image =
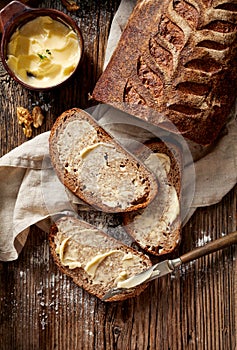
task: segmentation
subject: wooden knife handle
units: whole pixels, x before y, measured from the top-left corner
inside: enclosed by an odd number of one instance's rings
[[[237,231],[236,231],[232,233],[213,241],[208,243],[205,245],[201,247],[199,247],[191,251],[180,256],[182,263],[187,263],[196,259],[204,256],[222,249],[231,245],[237,243]]]

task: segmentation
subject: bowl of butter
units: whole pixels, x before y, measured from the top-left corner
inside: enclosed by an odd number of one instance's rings
[[[17,1],[12,1],[0,11],[0,28],[2,32],[1,51],[1,56],[3,64],[8,73],[20,84],[29,89],[36,90],[48,90],[60,86],[64,83],[74,74],[81,62],[84,46],[83,38],[81,31],[74,20],[63,12],[54,9],[40,8],[32,8]]]

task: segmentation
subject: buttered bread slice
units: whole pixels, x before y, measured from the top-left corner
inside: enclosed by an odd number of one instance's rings
[[[139,149],[139,158],[144,159],[144,163],[155,173],[159,181],[159,194],[147,208],[131,213],[127,213],[123,214],[124,218],[124,226],[127,231],[145,251],[158,256],[172,252],[179,243],[181,236],[181,212],[180,203],[181,189],[182,161],[181,154],[178,147],[170,143],[165,143],[161,141],[154,140],[147,143],[145,148]]]
[[[135,210],[146,207],[154,198],[157,193],[158,185],[155,177],[152,172],[145,167],[143,163],[127,151],[104,130],[89,114],[79,108],[74,108],[63,113],[56,121],[51,131],[49,142],[50,155],[52,163],[61,182],[76,195],[96,209],[106,212],[125,212]]]
[[[102,231],[86,222],[73,217],[65,217],[59,219],[51,228],[49,236],[50,246],[52,255],[55,262],[62,272],[71,277],[76,284],[101,299],[112,288],[118,286],[119,282],[123,281],[130,277],[147,269],[152,265],[150,259],[145,255],[107,235]],[[146,288],[147,284],[143,284],[138,287],[126,290],[122,293],[109,299],[108,301],[124,300],[139,294]]]

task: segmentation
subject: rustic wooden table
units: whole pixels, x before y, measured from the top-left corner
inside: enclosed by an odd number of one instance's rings
[[[228,248],[189,264],[177,270],[175,274],[152,282],[146,291],[138,297],[121,303],[106,304],[91,296],[76,285],[56,268],[49,253],[47,234],[36,227],[32,227],[28,240],[17,261],[0,263],[0,350],[41,350],[45,349],[72,350],[101,350],[105,349],[122,350],[179,350],[183,349],[208,350],[234,350],[236,346],[236,275],[235,246]],[[33,137],[40,133],[50,130],[57,116],[65,110],[74,107],[88,108],[92,103],[88,98],[102,70],[105,49],[112,18],[119,4],[119,0],[86,0],[78,2],[80,9],[71,15],[81,27],[85,41],[85,56],[80,70],[69,84],[58,90],[47,93],[31,92],[16,84],[0,65],[0,131],[1,155],[5,154],[15,147],[27,140],[16,120],[16,106],[22,106],[30,108],[36,103],[47,106],[45,122],[39,129],[34,130]],[[219,204],[206,208],[199,209],[183,229],[183,237],[179,251],[180,254],[206,242],[236,230],[236,200],[237,188],[234,188]],[[60,1],[56,0],[39,2],[38,6],[55,8],[68,13]],[[0,1],[1,7],[8,1]]]

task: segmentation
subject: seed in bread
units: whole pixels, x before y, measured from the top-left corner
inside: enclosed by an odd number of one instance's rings
[[[124,227],[127,231],[143,249],[151,254],[158,256],[169,253],[175,249],[180,241],[181,232],[180,211],[181,174],[181,169],[182,163],[179,149],[174,145],[170,143],[164,143],[160,141],[151,141],[146,144],[147,148],[141,149],[138,156],[142,158],[147,166],[154,172],[159,180],[159,194],[147,208],[131,213],[127,213],[123,214],[124,220]]]
[[[124,212],[134,210],[145,207],[152,201],[156,194],[158,187],[156,179],[153,173],[146,168],[144,164],[127,151],[116,141],[86,112],[77,108],[74,108],[63,113],[56,121],[51,131],[49,142],[50,154],[52,163],[61,182],[80,198],[97,209],[106,212]]]
[[[73,217],[65,217],[59,219],[51,228],[49,236],[50,247],[53,259],[62,272],[71,277],[76,284],[101,299],[112,288],[117,287],[118,283],[128,278],[149,268],[152,264],[149,257],[129,247],[109,236],[102,231],[86,222]],[[147,287],[146,283],[134,288],[125,290],[124,292],[107,300],[109,301],[124,300],[139,294]]]
[[[139,1],[131,16],[109,63],[97,83],[92,95],[95,100],[112,105],[132,114],[150,123],[181,134],[194,142],[205,145],[210,144],[215,140],[226,121],[237,95],[237,62],[236,58],[237,42],[237,20],[236,1],[230,0],[225,1],[221,0],[210,1],[198,0],[153,0],[151,1]]]

